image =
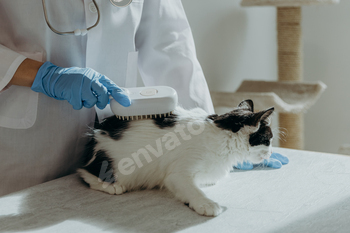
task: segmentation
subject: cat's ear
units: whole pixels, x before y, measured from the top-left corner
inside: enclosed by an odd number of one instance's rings
[[[238,106],[238,108],[245,109],[249,111],[254,112],[254,110],[253,101],[249,99],[247,100],[245,100],[241,102]]]
[[[261,111],[257,113],[254,114],[253,124],[254,126],[258,126],[258,124],[262,121],[267,119],[274,111],[274,107],[268,109],[267,110]]]
[[[265,120],[274,112],[274,107],[272,107],[264,111],[264,113],[261,117],[260,121]]]

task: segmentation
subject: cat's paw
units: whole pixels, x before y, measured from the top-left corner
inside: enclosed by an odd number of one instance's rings
[[[113,185],[115,193],[114,194],[120,195],[126,192],[126,190],[125,186],[121,185],[117,183],[114,183]]]
[[[222,211],[222,209],[219,204],[208,199],[199,199],[189,203],[189,207],[195,210],[198,214],[206,216],[215,216],[219,215]]]

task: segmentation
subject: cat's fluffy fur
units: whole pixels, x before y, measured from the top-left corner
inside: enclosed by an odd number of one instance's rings
[[[248,100],[242,102],[238,107],[229,113],[222,115],[214,115],[208,116],[206,112],[198,108],[190,110],[186,110],[179,107],[175,110],[172,117],[153,120],[121,121],[114,117],[108,118],[97,129],[93,130],[92,139],[88,145],[84,164],[78,171],[81,177],[89,184],[91,188],[113,194],[121,194],[127,191],[144,188],[150,189],[155,187],[166,188],[172,192],[179,201],[186,203],[199,214],[209,216],[215,216],[221,213],[222,209],[219,205],[206,197],[198,186],[202,184],[214,184],[232,170],[232,166],[244,160],[248,160],[254,163],[259,163],[271,156],[271,146],[272,134],[267,119],[273,111],[273,108],[253,114],[253,102]]]

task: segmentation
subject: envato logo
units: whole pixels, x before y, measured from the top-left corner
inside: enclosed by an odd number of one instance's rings
[[[118,169],[121,174],[125,175],[129,175],[133,173],[136,169],[144,166],[140,158],[141,154],[149,164],[154,160],[150,157],[150,153],[154,156],[153,158],[158,158],[164,155],[163,144],[166,151],[172,151],[177,147],[181,146],[181,142],[178,136],[179,135],[182,140],[187,141],[192,139],[192,136],[196,136],[200,134],[204,131],[205,127],[205,123],[200,121],[186,123],[188,125],[182,124],[177,124],[173,132],[169,132],[159,138],[155,139],[156,148],[155,148],[149,144],[137,150],[136,152],[132,153],[130,157],[126,157],[122,159],[118,162]],[[114,175],[113,168],[107,171],[109,163],[108,161],[103,161],[101,167],[99,177],[99,181],[111,183],[116,181]],[[185,132],[186,128],[189,133]]]

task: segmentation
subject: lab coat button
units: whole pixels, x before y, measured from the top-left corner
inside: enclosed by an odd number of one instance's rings
[[[89,5],[89,9],[92,13],[96,13],[97,11],[97,9],[94,3],[92,1]]]

